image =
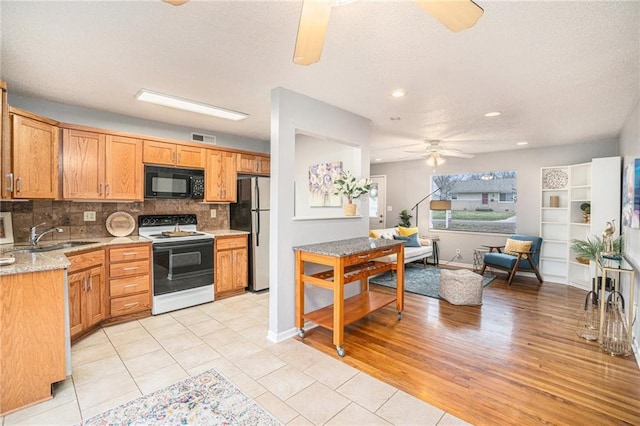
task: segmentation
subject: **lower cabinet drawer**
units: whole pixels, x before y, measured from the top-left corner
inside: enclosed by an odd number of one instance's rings
[[[116,316],[123,315],[140,311],[150,309],[150,293],[142,293],[142,294],[127,296],[111,299],[111,316]]]
[[[121,277],[133,275],[144,274],[148,274],[150,271],[150,265],[149,260],[143,260],[141,261],[126,262],[124,263],[110,264],[109,269],[110,277]]]
[[[142,275],[129,278],[110,279],[110,293],[111,297],[116,297],[146,291],[150,291],[150,279],[149,275]]]

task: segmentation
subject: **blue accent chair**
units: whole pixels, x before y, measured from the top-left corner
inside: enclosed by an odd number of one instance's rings
[[[484,274],[485,269],[489,267],[507,271],[508,273],[508,285],[510,286],[517,271],[530,272],[534,272],[539,282],[544,282],[537,267],[543,239],[541,237],[521,235],[511,235],[509,239],[524,241],[531,241],[532,245],[530,251],[513,254],[501,253],[504,246],[498,247],[494,246],[490,246],[490,252],[484,254],[484,263],[480,274]]]

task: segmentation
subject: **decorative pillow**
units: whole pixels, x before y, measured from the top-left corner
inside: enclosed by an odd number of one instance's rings
[[[418,233],[418,227],[410,228],[399,226],[398,229],[398,235],[406,237]]]
[[[405,241],[405,247],[420,247],[420,244],[418,240],[418,236],[417,232],[409,236],[403,236],[393,235],[394,240],[400,240]]]
[[[503,253],[512,255],[517,256],[517,252],[521,252],[530,251],[532,245],[532,241],[526,241],[510,239],[507,239],[505,249],[504,247]]]
[[[369,235],[370,238],[380,238],[380,235],[375,232],[372,230],[370,230]]]

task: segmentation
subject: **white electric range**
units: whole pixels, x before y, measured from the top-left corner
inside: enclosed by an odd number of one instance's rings
[[[213,235],[197,231],[197,218],[195,214],[181,214],[177,215],[139,215],[138,220],[138,231],[140,236],[151,240],[152,246],[152,261],[153,265],[152,290],[153,295],[152,314],[155,315],[213,301],[214,297],[214,258],[213,254],[214,240]]]

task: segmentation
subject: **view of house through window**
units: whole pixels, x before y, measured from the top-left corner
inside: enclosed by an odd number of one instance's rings
[[[430,211],[431,228],[471,232],[512,234],[516,232],[517,171],[502,171],[496,172],[444,175],[433,175],[432,180],[432,190],[441,189],[433,195],[433,200],[451,200],[451,211]]]

